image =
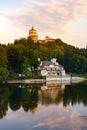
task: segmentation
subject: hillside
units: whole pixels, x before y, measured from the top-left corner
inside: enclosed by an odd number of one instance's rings
[[[27,77],[31,76],[31,72],[28,72],[27,68],[30,68],[32,70],[36,69],[39,64],[38,60],[36,59],[40,58],[42,60],[49,60],[54,57],[56,57],[58,62],[62,65],[63,65],[66,71],[66,72],[71,73],[87,73],[87,49],[82,49],[76,48],[73,46],[69,45],[66,43],[65,43],[60,39],[56,39],[55,42],[51,42],[49,41],[45,43],[38,43],[40,42],[34,43],[29,37],[28,39],[24,38],[19,39],[15,40],[13,44],[4,45],[0,45],[5,51],[7,55],[7,68],[10,74],[11,73],[16,73],[14,74],[21,73],[27,73]]]

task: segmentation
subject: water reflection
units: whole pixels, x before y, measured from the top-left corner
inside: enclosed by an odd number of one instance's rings
[[[41,86],[41,90],[40,88],[38,95],[39,93],[39,96],[40,102],[46,106],[50,105],[51,104],[55,104],[53,103],[57,104],[62,102],[63,100],[63,96],[65,88],[65,85],[61,84],[63,85],[51,86],[53,85],[49,86]]]
[[[83,83],[74,84],[70,85],[63,85],[65,84],[59,85],[61,84],[53,85],[51,84],[47,86],[45,85],[23,85],[13,84],[9,84],[2,86],[1,84],[0,89],[0,118],[3,119],[3,123],[0,123],[0,127],[2,130],[6,130],[5,129],[7,123],[7,130],[11,129],[15,130],[19,129],[24,130],[44,130],[42,129],[51,130],[86,130],[87,128],[86,122],[87,120],[87,113],[86,109],[87,103],[87,82],[83,82]]]
[[[77,104],[81,104],[81,103],[85,106],[87,106],[87,82],[84,82],[82,83],[70,85],[67,87],[66,85],[65,90],[63,97],[63,102],[65,107],[70,104],[72,105],[70,106],[73,106]]]
[[[39,102],[40,103],[43,105],[48,106],[54,104],[58,104],[56,105],[63,103],[63,106],[66,107],[70,105],[72,106],[77,104],[83,103],[84,106],[87,106],[87,84],[85,81],[84,83],[80,84],[82,83],[69,85],[64,86],[66,85],[48,86],[41,85],[43,86],[37,85],[25,85],[21,86],[17,84],[12,85],[0,86],[0,118],[2,118],[6,115],[6,111],[8,111],[8,105],[12,111],[16,111],[20,109],[22,107],[25,112],[28,112],[29,110],[33,113],[35,113],[37,110]]]
[[[0,118],[4,118],[2,117],[6,116],[6,112],[8,109],[8,100],[10,93],[9,94],[9,89],[3,86],[1,86],[0,89]]]

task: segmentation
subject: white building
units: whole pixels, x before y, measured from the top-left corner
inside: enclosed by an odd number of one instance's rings
[[[63,67],[63,66],[60,65],[56,60],[56,58],[52,58],[54,59],[51,59],[51,61],[41,61],[40,67],[41,75],[46,77],[46,81],[57,80],[68,80],[66,79],[70,80],[70,76],[67,75]]]

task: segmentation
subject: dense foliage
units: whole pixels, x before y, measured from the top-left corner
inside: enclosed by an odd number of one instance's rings
[[[7,56],[5,51],[3,47],[0,45],[0,81],[3,80],[5,80],[8,76],[7,63]]]
[[[34,43],[30,38],[26,39],[27,38],[20,38],[22,39],[15,40],[13,44],[4,45],[0,45],[0,81],[3,77],[4,80],[6,78],[8,74],[7,70],[7,66],[8,64],[8,68],[9,74],[14,74],[16,75],[20,73],[25,75],[27,77],[32,77],[32,71],[37,69],[38,64],[39,66],[38,58],[40,58],[42,60],[49,60],[54,57],[56,57],[58,62],[62,65],[63,65],[66,71],[66,72],[71,73],[87,73],[87,49],[82,49],[76,48],[73,46],[69,45],[65,43],[60,39],[56,39],[55,42],[39,43]],[[28,72],[29,70],[29,74]]]

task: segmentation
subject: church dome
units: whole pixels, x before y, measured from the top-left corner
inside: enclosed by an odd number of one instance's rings
[[[38,40],[38,36],[37,32],[34,28],[33,26],[29,31],[29,37],[36,43]]]

